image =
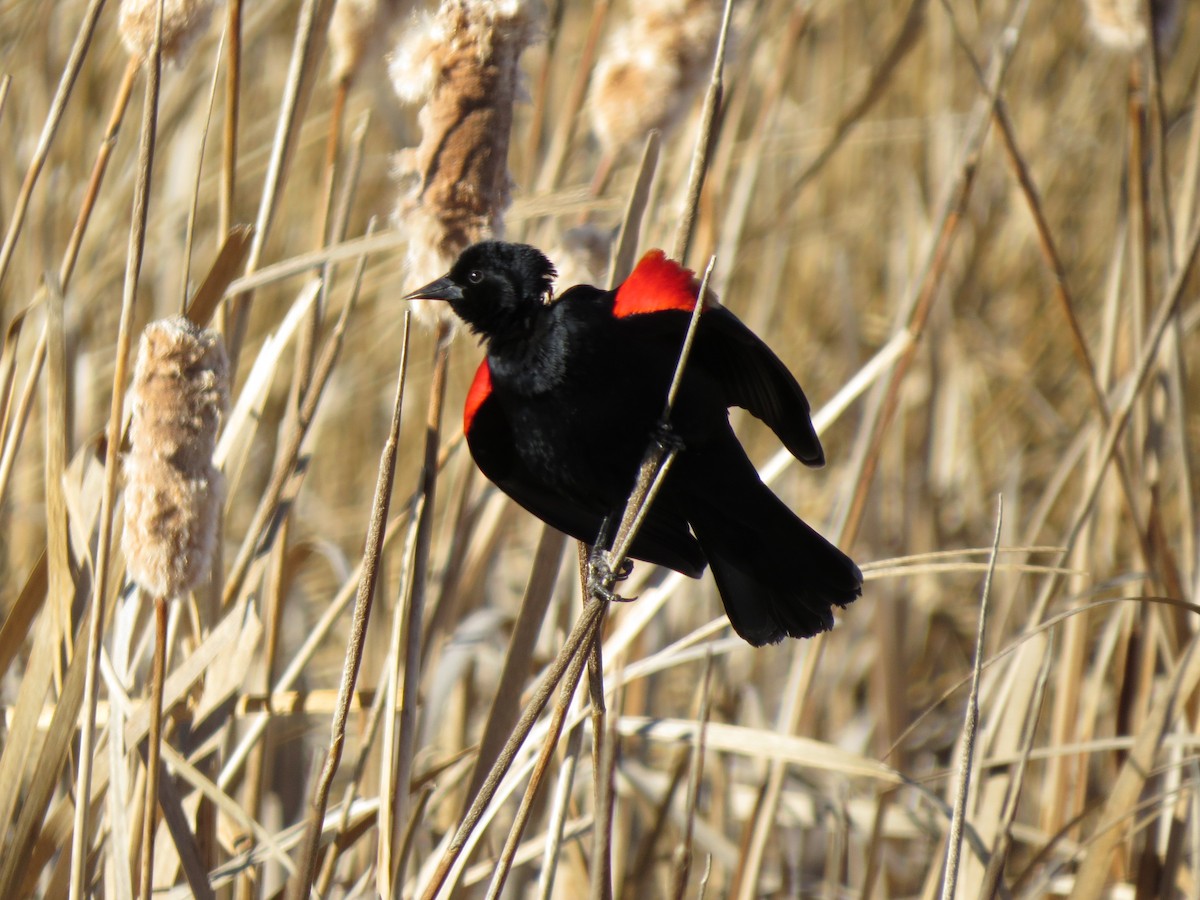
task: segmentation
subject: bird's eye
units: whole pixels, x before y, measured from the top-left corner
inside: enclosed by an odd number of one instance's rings
[[[483,273],[478,270],[472,270],[467,273],[467,280],[472,284],[478,284],[482,282],[483,278]]]

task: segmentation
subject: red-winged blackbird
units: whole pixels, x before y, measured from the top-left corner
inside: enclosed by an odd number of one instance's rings
[[[615,292],[581,284],[553,296],[554,266],[541,252],[527,245],[490,241],[467,247],[448,274],[405,298],[444,300],[486,343],[486,353],[465,401],[464,430],[472,455],[485,475],[514,500],[545,522],[586,543],[594,543],[606,520],[621,514],[648,445],[657,429],[699,286],[692,273],[653,250]],[[832,605],[845,606],[861,594],[862,575],[853,561],[803,522],[762,483],[729,424],[728,408],[739,405],[764,421],[795,456],[810,467],[824,464],[824,455],[810,418],[809,404],[794,377],[767,346],[722,305],[706,303],[669,425],[682,445],[629,555],[696,577],[710,565],[733,628],[754,646],[777,642],[786,636],[808,637],[833,627]]]

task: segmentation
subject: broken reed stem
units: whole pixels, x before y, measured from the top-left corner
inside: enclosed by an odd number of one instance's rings
[[[167,635],[167,600],[161,596],[154,596],[155,622],[155,640],[152,673],[150,707],[150,728],[148,738],[140,868],[139,897],[145,900],[151,898],[159,785],[160,781],[163,720],[163,697]]]
[[[401,359],[390,429],[381,456],[358,589],[337,703],[331,727],[331,741],[309,810],[304,841],[291,896],[297,900],[306,900],[316,872],[316,863],[329,792],[343,752],[347,718],[364,650],[365,636],[375,590],[394,478],[406,374],[407,352]],[[405,332],[409,326],[409,314],[405,313]]]
[[[85,889],[96,710],[99,685],[99,649],[105,621],[106,588],[110,578],[113,524],[122,430],[122,418],[130,352],[134,308],[144,249],[151,175],[155,148],[158,102],[161,73],[161,0],[154,45],[146,66],[146,86],[138,164],[131,214],[131,225],[117,342],[110,411],[107,427],[104,485],[101,498],[92,609],[88,638],[78,772],[75,788],[76,805],[71,844],[69,900],[83,900]],[[4,264],[0,263],[0,280]]]
[[[970,691],[968,695],[959,757],[958,784],[951,823],[947,838],[947,850],[941,894],[942,900],[954,900],[957,885],[969,793],[974,761],[974,753],[979,721],[979,697],[982,668],[985,652],[986,622],[1003,521],[1003,495],[997,497],[995,528],[991,555],[983,586],[978,622]]]
[[[15,409],[10,408],[5,411],[9,414],[6,422],[9,426],[3,435],[4,441],[3,452],[0,456],[0,497],[6,496],[17,454],[21,446],[44,364],[47,350],[45,328],[36,345],[25,379],[21,395]],[[16,372],[5,372],[6,380],[11,387],[11,376]],[[7,391],[4,400],[10,399]],[[12,362],[15,368],[15,354]]]
[[[317,247],[322,247],[330,240],[329,227],[333,205],[338,161],[341,155],[343,125],[349,84],[344,81],[336,85],[324,157],[322,184],[322,202],[317,220],[315,239]]]

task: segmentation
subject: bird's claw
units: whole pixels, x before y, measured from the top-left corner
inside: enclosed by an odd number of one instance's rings
[[[637,597],[626,598],[616,593],[612,588],[615,583],[627,579],[632,572],[633,562],[629,558],[624,559],[616,571],[612,570],[607,552],[594,547],[589,555],[587,570],[587,586],[589,596],[597,597],[609,602],[630,602]]]
[[[656,424],[651,437],[659,447],[665,452],[673,451],[679,453],[685,449],[685,445],[682,439],[674,430],[669,421],[659,420]]]

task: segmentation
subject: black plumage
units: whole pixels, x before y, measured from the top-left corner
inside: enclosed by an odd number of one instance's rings
[[[467,398],[463,421],[468,444],[479,467],[498,487],[543,521],[585,542],[594,542],[606,517],[619,515],[660,417],[698,289],[694,275],[655,250],[648,254],[615,292],[581,284],[552,297],[553,265],[530,246],[492,241],[469,246],[447,275],[408,297],[445,300],[486,345],[486,354]],[[774,353],[728,310],[711,300],[703,313],[671,419],[671,429],[683,446],[629,555],[697,577],[710,566],[734,630],[753,645],[773,644],[786,636],[807,637],[833,627],[832,606],[846,606],[861,594],[862,575],[853,561],[803,522],[762,483],[729,424],[728,408],[739,405],[767,423],[793,455],[810,466],[823,465],[824,457],[802,388]]]

